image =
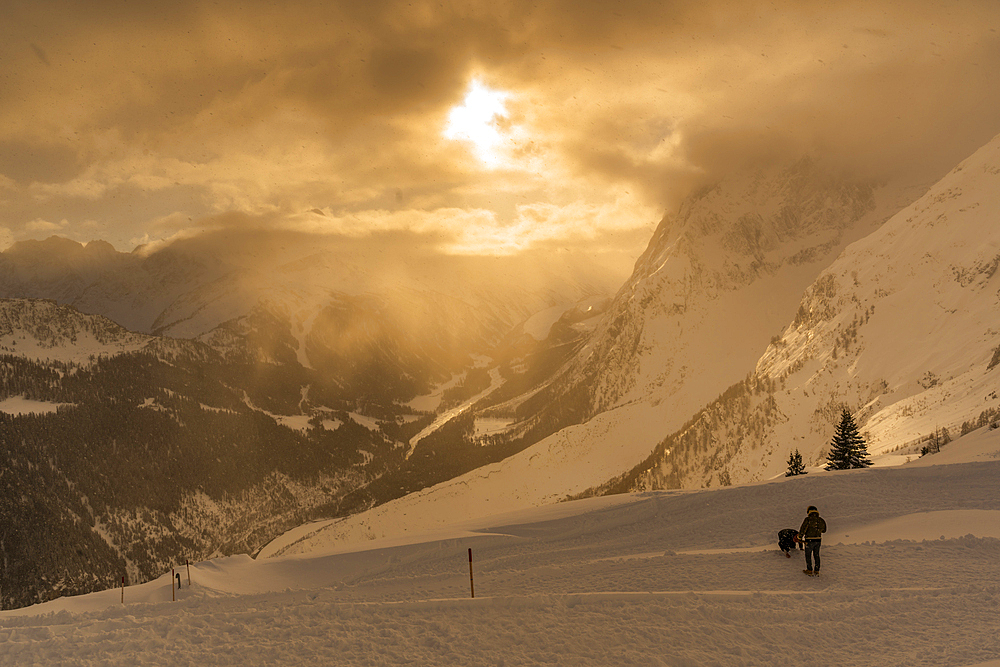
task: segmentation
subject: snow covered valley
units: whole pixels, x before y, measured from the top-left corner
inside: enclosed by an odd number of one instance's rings
[[[173,591],[170,571],[154,581],[0,613],[0,663],[14,665],[396,665],[770,665],[792,661],[804,665],[1000,665],[1000,431],[982,429],[957,440],[935,455],[898,467],[824,473],[712,490],[640,493],[565,503],[453,525],[435,534],[350,543],[313,539],[308,552],[253,560],[243,555],[198,563],[178,568],[183,588]],[[830,526],[822,551],[822,576],[804,577],[801,552],[787,559],[776,549],[775,533],[782,528],[797,528],[808,504],[816,504]],[[469,549],[473,549],[475,598],[470,595]]]

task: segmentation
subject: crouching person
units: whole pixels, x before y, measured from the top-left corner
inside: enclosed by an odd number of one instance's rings
[[[798,533],[795,529],[784,529],[778,532],[778,544],[779,548],[787,557],[791,558],[790,551],[795,549],[795,546],[798,541],[797,537]]]

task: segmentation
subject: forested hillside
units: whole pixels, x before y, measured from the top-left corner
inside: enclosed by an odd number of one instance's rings
[[[401,458],[397,444],[380,432],[369,430],[336,409],[318,415],[301,430],[284,426],[266,412],[288,402],[278,381],[254,382],[263,372],[275,376],[281,369],[196,362],[177,357],[167,361],[148,351],[99,359],[87,366],[56,362],[40,363],[13,356],[0,357],[0,395],[57,406],[43,413],[0,414],[0,437],[7,465],[0,479],[0,549],[5,566],[0,574],[3,607],[21,606],[62,594],[83,592],[110,586],[126,573],[130,581],[145,580],[182,559],[253,550],[278,532],[307,517],[310,509],[379,475]],[[287,382],[298,390],[300,378]]]

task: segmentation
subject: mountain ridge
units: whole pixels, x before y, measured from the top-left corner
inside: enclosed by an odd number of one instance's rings
[[[795,318],[763,353],[750,377],[732,387],[659,445],[652,455],[623,477],[602,487],[606,491],[730,481],[747,482],[781,474],[792,449],[800,450],[808,466],[822,465],[839,411],[846,407],[854,413],[872,453],[897,464],[919,456],[924,441],[936,444],[993,422],[1000,413],[1000,374],[996,370],[1000,338],[993,318],[1000,301],[1000,230],[993,221],[1000,212],[1000,140],[999,136],[955,168],[924,195],[870,235],[851,244],[805,293]],[[699,470],[699,452],[706,455]]]
[[[784,339],[807,330],[811,300],[828,298],[829,272],[867,242],[874,245],[893,228],[873,217],[866,234],[856,227],[854,238],[835,225],[825,228],[826,241],[798,247],[785,257],[816,257],[808,248],[830,248],[830,262],[820,265],[786,309],[785,318],[759,346],[752,358],[738,371],[741,377],[705,400],[673,427],[664,416],[663,402],[671,396],[642,400],[642,390],[628,398],[627,390],[611,393],[615,406],[567,427],[512,457],[337,523],[337,533],[356,536],[388,522],[398,513],[421,517],[420,527],[430,529],[455,506],[467,507],[469,516],[486,516],[492,507],[522,508],[554,502],[566,497],[662,488],[694,488],[733,484],[782,474],[788,453],[798,445],[812,466],[821,458],[844,400],[835,383],[805,389],[810,398],[809,409],[790,421],[781,383],[791,380],[753,370],[769,355],[781,354]],[[661,313],[691,309],[683,300],[687,262],[678,270],[670,265],[670,244],[683,239],[669,220],[659,227],[630,282],[619,292],[598,332],[613,332],[625,304],[641,302],[645,276],[666,276],[667,289],[658,304]],[[919,438],[929,433],[914,424],[911,432],[899,432],[897,419],[892,440],[874,440],[880,462],[897,464],[918,456]],[[896,209],[888,219],[906,221],[905,210],[921,210],[930,202],[948,201],[949,179],[978,163],[966,162],[920,198]],[[990,252],[950,273],[955,284],[980,279],[997,280]],[[746,220],[737,215],[726,228],[721,217],[708,218],[702,229],[739,231],[735,238],[746,239]],[[983,369],[1000,357],[996,342],[976,349],[973,366]],[[995,156],[998,139],[976,154],[993,156],[978,169],[992,178],[1000,162]],[[844,346],[853,321],[849,316],[844,326],[826,338],[830,354],[838,335]],[[959,415],[969,427],[980,426],[986,412],[975,408]],[[723,254],[715,265],[723,276],[746,277],[746,271],[730,271]],[[759,244],[743,255],[748,266],[768,255],[757,250],[767,244]],[[928,354],[965,355],[962,347],[927,348]],[[944,396],[953,387],[929,377],[924,382]],[[982,225],[991,220],[983,205],[963,212],[977,214]],[[797,370],[807,379],[818,371],[807,363]],[[769,218],[776,235],[784,218],[778,214]],[[576,359],[594,354],[593,338]],[[862,412],[862,428],[872,429],[871,414]],[[965,235],[971,243],[980,239],[975,225]],[[935,211],[928,209],[928,225],[938,218]],[[629,354],[641,345],[623,345]],[[904,444],[910,451],[889,451]],[[642,340],[639,327],[631,340]],[[656,262],[661,250],[667,262]],[[996,390],[996,374],[988,379]],[[657,290],[651,290],[646,297],[656,298]],[[775,424],[790,424],[783,432]],[[824,244],[840,239],[832,248]],[[824,215],[822,203],[815,210]]]

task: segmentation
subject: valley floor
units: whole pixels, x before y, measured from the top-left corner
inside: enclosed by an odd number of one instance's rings
[[[172,602],[170,574],[141,586],[113,590],[0,614],[0,665],[649,665],[690,666],[713,665],[1000,666],[1000,495],[1000,460],[814,475],[755,485],[697,492],[659,492],[575,502],[512,515],[421,541],[334,547],[307,555],[256,560],[238,556],[192,565],[190,588],[184,568],[176,602]],[[817,505],[831,527],[822,547],[822,576],[805,577],[800,552],[787,559],[774,545],[777,530],[797,526],[808,503]],[[470,598],[468,551],[474,553],[475,599]]]

